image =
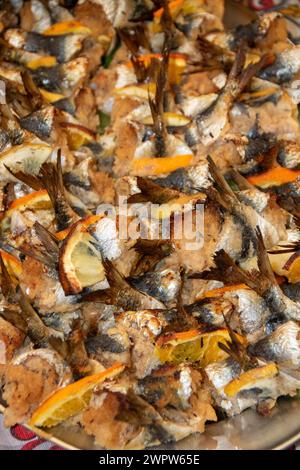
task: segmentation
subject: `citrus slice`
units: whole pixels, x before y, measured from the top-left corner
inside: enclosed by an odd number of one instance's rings
[[[256,387],[257,382],[261,380],[272,378],[278,374],[278,368],[275,363],[271,363],[266,365],[249,370],[243,373],[237,378],[232,380],[225,386],[224,391],[228,396],[234,396],[240,391],[244,389],[250,388],[255,385]]]
[[[203,332],[198,329],[175,333],[168,333],[159,337],[155,347],[155,353],[161,362],[166,362],[176,364],[184,362],[199,362],[201,367],[205,367],[210,363],[219,361],[227,357],[227,353],[219,347],[219,343],[227,344],[231,342],[230,335],[226,328],[220,328],[210,332]]]
[[[279,186],[283,184],[295,181],[300,175],[300,170],[290,170],[290,169],[279,166],[268,170],[260,174],[248,177],[247,180],[252,184],[260,187],[265,188],[273,186]]]
[[[179,84],[181,80],[182,75],[185,70],[187,63],[187,59],[185,54],[177,53],[171,53],[169,59],[169,63],[168,78],[171,84]],[[152,53],[143,55],[137,57],[137,59],[143,63],[145,67],[149,67],[152,59],[162,59],[162,54],[156,53]],[[127,64],[128,67],[132,67],[132,63],[130,60]]]
[[[43,31],[43,35],[50,36],[62,35],[69,34],[78,34],[87,35],[91,34],[91,29],[84,25],[78,21],[74,20],[70,20],[70,21],[59,22],[54,24],[45,30]]]
[[[0,154],[0,181],[8,181],[19,182],[6,168],[5,165],[12,170],[16,171],[20,170],[26,173],[37,175],[41,166],[48,158],[52,150],[51,147],[45,144],[36,144],[28,143],[23,145],[14,146]]]
[[[105,272],[103,267],[101,254],[94,246],[95,240],[80,223],[76,223],[64,241],[59,256],[59,277],[64,290],[67,295],[78,294],[85,288],[93,285],[105,279]]]
[[[1,221],[1,226],[4,231],[8,230],[10,226],[10,221],[14,211],[25,212],[23,211],[30,210],[34,211],[43,210],[52,210],[52,204],[48,194],[46,190],[40,190],[31,193],[27,195],[14,200],[10,205]]]
[[[33,59],[26,63],[27,68],[32,69],[30,70],[35,70],[42,67],[45,68],[47,68],[55,66],[57,63],[56,57],[52,56],[42,56],[35,59]]]
[[[270,262],[272,269],[277,275],[286,277],[290,283],[296,283],[300,282],[300,254],[297,250],[296,252],[281,253],[275,254],[277,253],[268,254]],[[278,246],[278,250],[283,249],[284,245],[282,246]]]
[[[52,427],[66,420],[82,411],[89,403],[94,388],[108,379],[110,379],[123,372],[125,367],[121,364],[116,364],[111,367],[96,374],[85,377],[57,391],[44,401],[36,410],[30,420],[29,424],[40,427]]]
[[[181,11],[185,15],[192,15],[198,12],[204,12],[205,2],[202,0],[173,0],[169,2],[169,10],[172,18],[176,18]],[[161,20],[163,13],[164,8],[162,7],[154,12],[154,20],[157,22]]]
[[[98,215],[92,215],[78,221],[77,224],[81,224],[83,228],[87,228],[94,224],[95,224],[104,217],[103,213]],[[67,229],[57,232],[55,235],[58,240],[64,240],[70,232],[72,228],[72,227],[67,228]]]
[[[172,16],[173,17],[177,16],[184,4],[184,0],[174,0],[169,2],[169,10]],[[163,16],[164,7],[160,8],[154,12],[154,18],[159,19]]]
[[[65,96],[61,94],[57,93],[50,92],[41,88],[39,88],[39,90],[44,99],[46,100],[50,103],[54,103],[61,100],[65,99]]]
[[[235,285],[230,285],[218,288],[212,289],[208,291],[206,291],[195,299],[198,301],[207,298],[214,298],[223,296],[226,292],[234,292],[237,290],[243,289],[247,290],[251,289],[245,284],[233,284]]]
[[[154,158],[156,157],[143,157],[134,159],[132,163],[132,174],[139,176],[147,176],[163,174],[169,173],[174,171],[180,168],[186,167],[192,164],[193,160],[193,155],[191,154],[182,155],[162,157]]]
[[[15,210],[24,211],[24,210],[33,209],[39,210],[40,209],[48,209],[52,207],[50,199],[47,190],[40,190],[31,193],[27,195],[14,200],[10,205],[8,209],[7,214],[9,214]]]
[[[140,84],[128,85],[124,87],[118,88],[115,89],[115,93],[122,96],[126,96],[134,98],[145,99],[143,100],[148,100],[149,96],[154,99],[155,94],[156,90],[156,84],[154,83],[148,83],[146,84]]]
[[[172,127],[182,127],[187,125],[190,123],[190,119],[183,115],[169,112],[165,112],[164,115],[164,121],[167,126]],[[143,124],[148,125],[153,125],[153,119],[151,115],[145,117],[142,121]]]
[[[12,275],[18,278],[21,275],[22,271],[22,264],[20,260],[11,254],[5,251],[0,249],[0,251],[4,264],[10,275]],[[0,267],[0,271],[1,273],[1,269]]]
[[[67,136],[68,144],[71,150],[75,150],[95,139],[95,133],[89,129],[81,125],[74,123],[62,122],[60,125],[66,130]]]
[[[244,101],[255,100],[265,98],[277,92],[278,92],[278,87],[269,87],[263,89],[250,92],[242,93],[239,98],[239,101]],[[259,61],[260,57],[258,57]]]
[[[191,210],[194,204],[201,201],[204,202],[206,198],[204,194],[199,193],[194,195],[183,195],[178,197],[171,200],[166,203],[162,204],[157,207],[153,207],[151,214],[157,219],[164,219],[170,217],[172,213],[179,213],[185,210]]]

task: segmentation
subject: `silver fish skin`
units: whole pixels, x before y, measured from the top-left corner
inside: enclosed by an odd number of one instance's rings
[[[122,27],[126,25],[130,17],[134,11],[135,2],[132,0],[93,0],[94,3],[101,5],[108,19],[113,25],[115,27]]]
[[[273,377],[257,380],[255,383],[251,382],[243,387],[236,395],[229,397],[224,391],[225,386],[243,372],[238,363],[230,359],[211,364],[205,368],[205,372],[212,387],[213,396],[218,406],[229,416],[233,416],[239,414],[244,410],[258,405],[266,400],[273,400],[275,404],[277,397],[284,395],[294,396],[299,385],[299,379],[281,372]],[[259,361],[259,367],[266,364]]]
[[[249,351],[252,354],[268,361],[276,361],[277,364],[290,369],[298,369],[300,366],[300,325],[296,322],[291,320],[281,325],[273,332],[249,347]]]
[[[163,187],[170,187],[186,193],[193,193],[199,191],[199,189],[207,188],[212,185],[212,181],[208,169],[207,161],[203,161],[196,165],[186,168],[181,168],[174,171],[165,177],[161,177],[154,179],[155,182]]]
[[[36,33],[41,33],[45,30],[51,26],[51,17],[49,13],[49,12],[43,3],[38,0],[31,0],[31,14],[32,12],[34,18],[33,31],[38,32]]]
[[[300,167],[300,144],[297,142],[291,142],[287,141],[287,142],[282,143],[281,147],[279,151],[277,159],[279,164],[284,167],[290,169],[299,169]]]
[[[300,304],[290,299],[284,295],[282,291],[278,285],[272,285],[264,294],[264,299],[269,308],[271,315],[277,317],[281,322],[285,317],[286,321],[288,319],[300,321]]]
[[[297,45],[278,54],[274,63],[268,67],[265,68],[260,74],[260,78],[274,82],[280,84],[288,82],[299,72],[300,68],[300,45]]]
[[[219,327],[224,325],[224,319],[220,312],[216,311],[217,307],[215,303],[211,302],[204,305],[200,305],[196,302],[185,307],[185,310],[202,323],[206,323],[206,324]]]
[[[260,228],[263,234],[265,243],[268,249],[277,244],[280,240],[280,234],[276,227],[270,223],[267,219],[261,216],[254,208],[243,203],[238,203],[233,209],[232,214],[226,214],[219,238],[216,251],[223,249],[235,260],[243,260],[255,254],[255,236],[254,231],[257,226]]]
[[[265,334],[265,324],[270,314],[265,302],[255,291],[243,289],[239,289],[234,293],[237,297],[237,307],[238,325],[242,334],[246,335],[248,341],[252,342],[256,340],[260,337]]]
[[[205,371],[211,383],[217,390],[223,388],[232,380],[238,376],[241,372],[241,367],[237,362],[230,358],[222,361],[212,363],[205,368]]]
[[[251,206],[256,212],[260,213],[264,212],[262,211],[267,208],[270,198],[270,194],[266,193],[263,192],[254,187],[253,188],[240,191],[237,193],[240,200],[242,202],[249,206]]]
[[[233,102],[233,98],[229,90],[225,88],[221,93],[218,98],[204,113],[199,115],[196,119],[198,129],[199,137],[200,142],[205,145],[209,145],[215,142],[221,135],[224,131],[228,123],[228,113],[232,106]]]
[[[137,278],[131,280],[132,284],[139,290],[152,296],[165,303],[169,303],[173,300],[176,300],[181,284],[181,279],[179,273],[171,269],[166,269],[162,271],[157,271],[151,272]]]

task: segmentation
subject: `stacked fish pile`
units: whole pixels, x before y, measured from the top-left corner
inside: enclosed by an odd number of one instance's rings
[[[237,414],[250,407],[267,416],[281,395],[294,396],[300,387],[300,143],[298,112],[300,97],[300,47],[290,41],[284,11],[278,10],[257,16],[252,22],[226,31],[223,24],[223,0],[51,0],[1,1],[0,38],[0,208],[0,378],[6,426],[23,423],[49,428],[61,423],[80,426],[105,449],[138,449],[176,441],[196,432],[204,432],[205,423]],[[175,229],[179,216],[191,223],[179,236]],[[153,218],[140,218],[135,209],[137,205],[154,213]],[[198,225],[199,205],[203,212],[203,227]],[[162,236],[162,226],[169,226],[169,237]],[[119,200],[126,203],[127,212],[125,218]]]

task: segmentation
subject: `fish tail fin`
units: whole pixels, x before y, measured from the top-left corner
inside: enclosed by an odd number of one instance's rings
[[[239,202],[236,196],[223,176],[213,160],[209,154],[207,157],[209,171],[212,177],[218,188],[220,197],[223,202],[223,205],[227,208],[231,207]]]
[[[50,162],[45,162],[41,167],[39,176],[42,182],[44,187],[47,191],[55,211],[57,224],[57,228],[59,231],[68,228],[71,224],[75,215],[67,200],[63,179],[61,157],[61,150],[59,149],[57,153],[57,162],[56,166]]]

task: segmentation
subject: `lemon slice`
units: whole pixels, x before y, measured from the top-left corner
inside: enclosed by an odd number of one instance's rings
[[[45,144],[35,144],[30,143],[14,146],[0,154],[0,181],[9,182],[7,181],[19,182],[5,167],[6,166],[15,171],[21,170],[23,172],[36,175],[39,171],[41,166],[48,158],[52,150],[51,147]]]
[[[99,373],[86,377],[58,390],[43,402],[34,413],[30,420],[29,424],[40,427],[52,427],[66,420],[82,411],[89,403],[93,390],[97,386],[106,380],[114,377],[119,374],[124,370],[125,366],[121,364],[116,364],[111,367]]]
[[[85,288],[93,285],[104,280],[105,276],[105,272],[103,266],[100,252],[96,249],[93,243],[95,241],[92,236],[88,233],[83,225],[76,223],[64,241],[60,252],[59,261],[59,272],[60,280],[64,290],[67,295],[78,294]]]
[[[206,367],[208,364],[222,360],[227,357],[227,353],[219,347],[219,343],[226,344],[231,341],[228,330],[224,328],[221,328],[214,331],[204,333],[199,330],[190,330],[185,332],[171,333],[161,336],[158,340],[155,347],[155,353],[161,362],[165,362],[177,364],[183,362],[199,362],[201,367]]]
[[[275,363],[271,363],[266,365],[249,370],[243,373],[237,378],[232,380],[225,386],[224,391],[228,396],[233,396],[243,389],[247,388],[251,388],[251,386],[255,385],[258,381],[274,377],[278,374],[278,369]]]

